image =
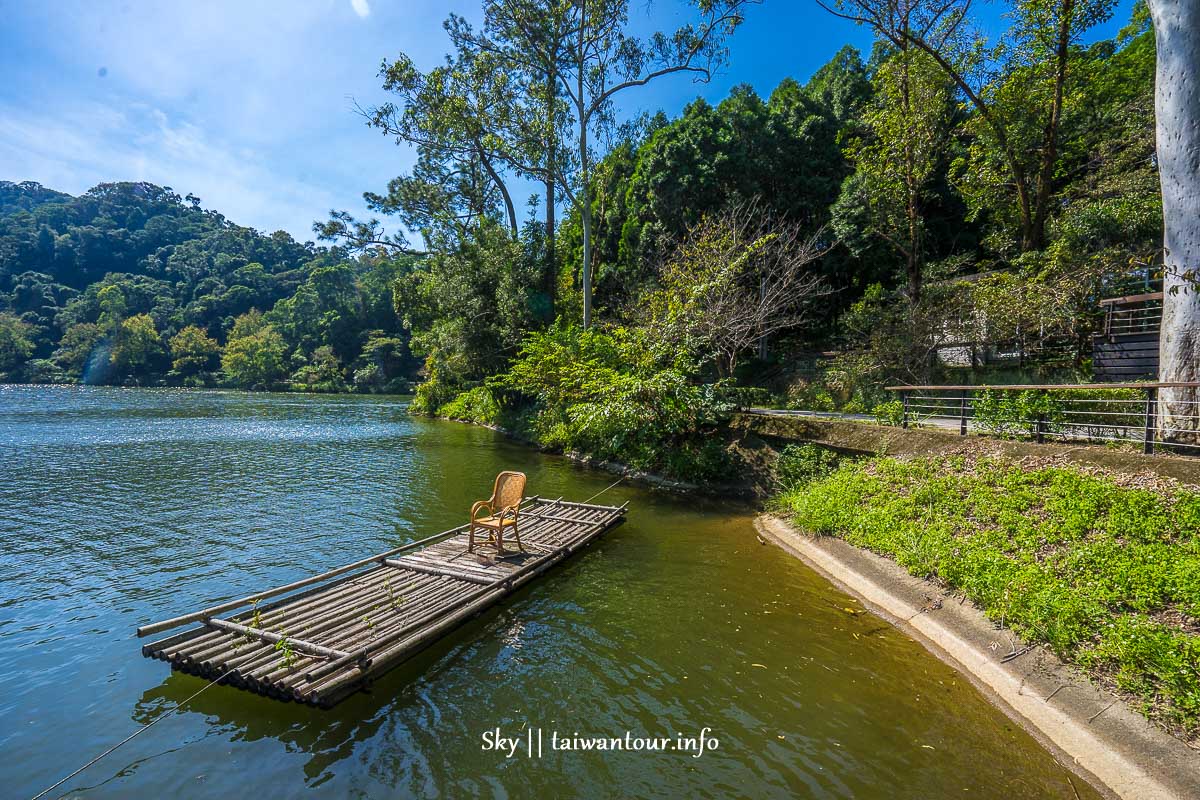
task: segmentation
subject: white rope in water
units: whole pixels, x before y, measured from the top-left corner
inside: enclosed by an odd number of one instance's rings
[[[75,777],[139,735],[163,719],[172,716],[177,713],[188,703],[229,675],[234,670],[231,668],[184,700],[179,703],[170,711],[156,718],[71,773],[35,795],[31,800],[38,800],[68,781]]]
[[[622,477],[604,489],[583,501],[584,504],[590,503],[593,500],[616,486],[624,480],[624,477]]]

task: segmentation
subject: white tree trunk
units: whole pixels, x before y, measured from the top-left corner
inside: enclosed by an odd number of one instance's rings
[[[1200,377],[1200,0],[1149,0],[1157,44],[1156,100],[1157,152],[1163,202],[1165,280],[1160,345],[1159,381],[1167,382],[1197,381]],[[1191,442],[1197,441],[1197,405],[1200,395],[1195,388],[1162,389],[1158,406],[1160,438],[1166,441]]]

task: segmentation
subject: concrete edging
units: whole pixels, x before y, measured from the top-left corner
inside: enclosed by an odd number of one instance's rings
[[[1094,686],[1081,671],[1064,664],[1045,647],[1025,645],[1007,630],[999,629],[970,603],[961,603],[945,589],[912,575],[895,562],[832,537],[811,537],[778,517],[762,514],[754,520],[758,534],[795,556],[912,637],[945,662],[959,670],[996,705],[1056,755],[1063,764],[1111,796],[1136,800],[1183,800],[1200,797],[1200,753],[1156,727],[1122,701]]]

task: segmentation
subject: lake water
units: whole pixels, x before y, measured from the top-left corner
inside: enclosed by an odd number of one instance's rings
[[[631,504],[627,522],[594,546],[329,712],[282,703],[217,685],[53,794],[106,797],[557,797],[1068,798],[1097,796],[991,705],[960,676],[875,616],[846,613],[857,605],[799,562],[755,540],[749,511],[728,504],[674,496],[621,485],[596,501]],[[502,467],[528,472],[530,494],[585,500],[613,478],[509,443],[486,429],[410,418],[399,399],[144,390],[0,387],[0,795],[28,798],[206,685],[141,656],[134,627],[305,576],[461,523]],[[550,751],[550,735],[697,737],[705,727],[718,743],[702,754]],[[546,741],[541,759],[483,750],[484,735],[498,727],[509,737],[540,728]]]

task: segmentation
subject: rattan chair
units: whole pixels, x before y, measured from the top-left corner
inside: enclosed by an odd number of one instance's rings
[[[494,544],[500,553],[505,552],[503,539],[505,529],[511,529],[518,548],[524,551],[519,535],[519,512],[526,485],[526,475],[520,472],[504,471],[496,477],[492,497],[485,501],[478,501],[472,506],[471,513],[468,553],[475,550],[475,537],[476,527],[489,531],[485,543]],[[478,517],[479,512],[486,509],[488,516]]]

